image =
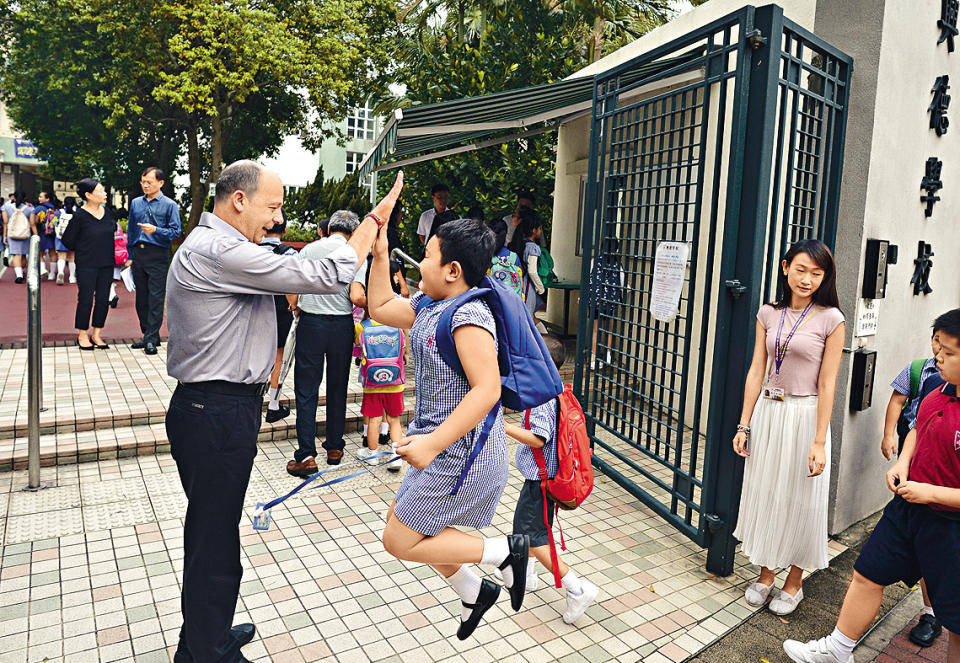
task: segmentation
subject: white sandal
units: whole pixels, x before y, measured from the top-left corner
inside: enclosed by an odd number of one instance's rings
[[[797,591],[796,595],[792,596],[781,590],[773,601],[772,599],[768,609],[773,613],[780,616],[788,615],[795,611],[797,607],[803,598],[803,593],[802,588]]]
[[[746,603],[754,607],[759,607],[764,605],[770,596],[775,590],[773,582],[769,586],[756,582],[747,587],[745,594]]]

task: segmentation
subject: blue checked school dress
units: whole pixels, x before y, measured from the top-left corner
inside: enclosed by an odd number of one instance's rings
[[[490,525],[507,482],[509,472],[506,438],[501,410],[498,414],[482,451],[477,457],[456,495],[450,494],[462,471],[475,442],[481,434],[483,423],[444,450],[424,470],[409,467],[396,497],[395,514],[404,525],[426,536],[433,536],[450,526],[480,528]],[[411,346],[416,368],[416,399],[414,417],[408,425],[408,435],[426,434],[434,430],[449,417],[470,389],[467,380],[453,371],[442,359],[436,346],[436,329],[441,314],[453,300],[440,300],[418,312],[411,331]],[[496,337],[495,321],[486,303],[479,300],[472,300],[462,305],[452,317],[452,330],[465,325],[481,327]],[[413,308],[424,295],[419,292],[411,301]]]

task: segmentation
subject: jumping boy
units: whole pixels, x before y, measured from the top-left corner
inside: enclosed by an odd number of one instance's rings
[[[509,423],[505,424],[506,434],[519,442],[515,458],[516,467],[525,479],[515,510],[513,525],[513,534],[524,534],[530,536],[530,555],[544,565],[548,571],[553,572],[547,527],[544,521],[544,508],[539,469],[532,449],[541,448],[546,461],[547,476],[552,479],[558,471],[557,428],[557,399],[531,409],[528,430]],[[595,600],[600,589],[588,580],[579,578],[570,567],[558,558],[558,566],[562,584],[566,592],[566,609],[563,614],[563,622],[573,624]],[[565,348],[560,340],[551,336],[545,336],[544,341],[557,368],[561,368],[565,358]],[[535,561],[530,561],[526,578],[526,591],[535,591],[537,584]],[[511,587],[515,581],[510,569],[506,569],[501,573],[506,587]],[[554,508],[548,503],[547,515],[549,526],[553,523]]]
[[[887,487],[895,494],[855,563],[854,572],[833,634],[804,644],[790,639],[784,642],[783,649],[793,661],[800,663],[855,663],[852,651],[857,641],[873,621],[881,605],[884,586],[902,581],[911,586],[923,577],[939,621],[950,633],[948,662],[960,663],[960,595],[957,591],[954,563],[960,558],[960,405],[956,388],[960,383],[960,308],[937,317],[934,328],[939,330],[940,349],[936,357],[938,369],[946,384],[930,393],[920,405],[916,428],[908,434],[899,460],[886,474]]]
[[[486,303],[478,298],[462,304],[452,316],[452,335],[466,378],[448,366],[440,355],[436,341],[439,318],[455,297],[480,284],[492,258],[495,237],[482,223],[463,219],[445,223],[428,242],[421,266],[421,291],[411,300],[395,298],[390,284],[387,234],[382,230],[375,245],[368,300],[371,317],[379,322],[402,329],[411,328],[411,347],[417,371],[417,391],[414,415],[408,426],[408,434],[395,447],[397,454],[411,465],[389,510],[382,538],[386,551],[401,560],[429,564],[447,579],[464,604],[456,636],[463,641],[474,631],[484,613],[498,600],[500,586],[477,575],[465,565],[478,563],[510,570],[514,577],[525,577],[529,553],[529,538],[523,535],[489,538],[471,535],[455,527],[481,528],[490,525],[508,478],[507,448],[501,408],[497,408],[488,438],[459,487],[455,490],[469,456],[483,434],[485,420],[499,402],[501,392],[495,319]],[[525,585],[519,582],[510,591],[513,609],[521,608]],[[418,302],[427,295],[434,303],[418,307]]]

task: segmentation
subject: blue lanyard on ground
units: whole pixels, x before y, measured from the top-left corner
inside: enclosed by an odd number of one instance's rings
[[[364,459],[330,467],[309,477],[291,491],[266,503],[257,503],[252,525],[255,530],[268,530],[271,520],[270,509],[288,499],[302,490],[327,472],[350,465],[361,464],[368,466],[364,469],[314,486],[310,489],[315,489],[333,485],[362,475],[372,471],[382,465],[369,463],[369,461],[386,457],[390,457],[388,463],[400,457],[392,452],[381,452]]]

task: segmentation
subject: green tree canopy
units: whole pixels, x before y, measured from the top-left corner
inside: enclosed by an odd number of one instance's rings
[[[285,135],[298,134],[307,146],[315,146],[332,131],[324,128],[323,119],[336,118],[378,89],[378,75],[387,68],[395,20],[392,0],[58,0],[6,0],[2,15],[3,33],[13,36],[0,69],[0,92],[18,128],[35,141],[52,166],[77,174],[95,169],[104,177],[125,175],[128,182],[145,162],[171,166],[179,155],[186,153],[190,180],[191,211],[187,228],[196,223],[211,186],[228,160],[275,152]],[[51,93],[70,97],[64,111],[80,121],[63,121],[63,113],[36,113]]]

